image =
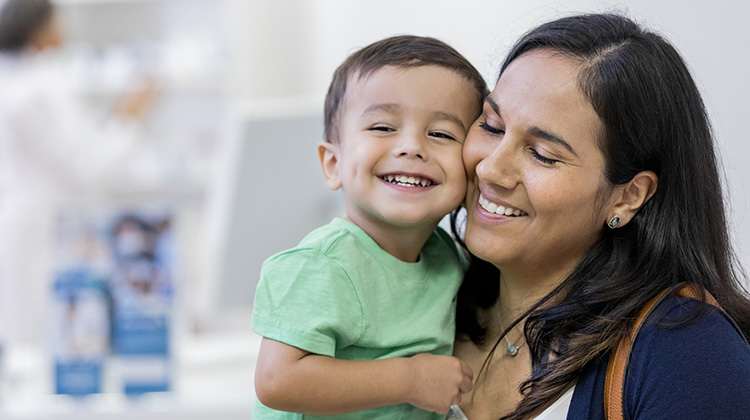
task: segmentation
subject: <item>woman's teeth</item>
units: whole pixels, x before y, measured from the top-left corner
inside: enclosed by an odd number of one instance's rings
[[[408,186],[427,187],[432,185],[432,181],[427,179],[416,177],[397,175],[386,175],[381,178],[387,182],[392,183],[397,185]]]
[[[501,205],[498,205],[489,201],[480,194],[479,199],[479,203],[482,208],[491,213],[508,216],[518,216],[527,215],[524,211],[510,207],[505,207]]]

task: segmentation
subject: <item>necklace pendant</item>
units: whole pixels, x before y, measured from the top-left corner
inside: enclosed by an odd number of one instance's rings
[[[516,355],[518,351],[518,347],[513,345],[509,344],[507,348],[507,354],[511,356],[515,356]]]

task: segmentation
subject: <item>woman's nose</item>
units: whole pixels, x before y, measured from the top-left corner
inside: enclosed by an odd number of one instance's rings
[[[495,185],[508,189],[512,189],[518,184],[519,176],[517,157],[510,146],[510,142],[507,136],[502,141],[494,142],[483,159],[477,164],[476,171],[478,177],[484,182],[488,184]]]

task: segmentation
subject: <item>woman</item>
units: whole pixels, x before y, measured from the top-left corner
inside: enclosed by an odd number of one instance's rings
[[[574,16],[543,24],[521,38],[505,60],[495,89],[485,101],[482,115],[470,129],[463,151],[469,181],[465,243],[475,257],[459,296],[458,335],[455,354],[472,365],[477,377],[474,393],[464,396],[461,407],[469,419],[603,419],[604,376],[609,353],[629,331],[642,306],[661,291],[687,281],[712,293],[745,333],[750,332],[749,301],[743,291],[731,255],[713,141],[702,100],[684,62],[674,48],[660,36],[644,30],[625,17],[604,14]],[[661,303],[635,342],[623,392],[625,419],[750,418],[750,351],[737,330],[718,311],[696,300],[671,296]]]
[[[140,122],[154,97],[154,85],[150,84],[124,98],[110,118],[101,119],[99,113],[87,108],[70,87],[70,83],[53,53],[64,44],[64,36],[54,4],[47,0],[0,0],[0,147],[0,254],[0,343],[39,345],[43,343],[45,314],[42,310],[50,292],[52,256],[50,252],[54,237],[56,218],[64,202],[78,204],[85,199],[92,199],[119,189],[153,188],[158,185],[161,170],[154,147],[139,135]]]

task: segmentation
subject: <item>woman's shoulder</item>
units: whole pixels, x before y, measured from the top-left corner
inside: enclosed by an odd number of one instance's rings
[[[750,417],[750,347],[721,311],[707,304],[689,298],[669,297],[658,306],[643,326],[633,346],[627,369],[623,398],[624,418],[637,419],[737,419]],[[604,419],[603,407],[604,387],[608,359],[607,355],[603,355],[585,367],[577,381],[576,390],[568,418]]]
[[[630,413],[632,418],[739,418],[750,416],[750,348],[742,336],[722,311],[708,304],[690,298],[668,297],[654,312],[643,326],[634,343],[627,370],[624,393],[625,411]]]
[[[673,296],[669,296],[655,308],[645,321],[639,332],[632,349],[632,358],[643,359],[637,356],[642,352],[655,357],[668,355],[676,352],[690,354],[700,358],[700,351],[710,351],[710,355],[719,352],[735,351],[750,356],[750,347],[742,335],[725,312],[709,304],[690,298]]]

